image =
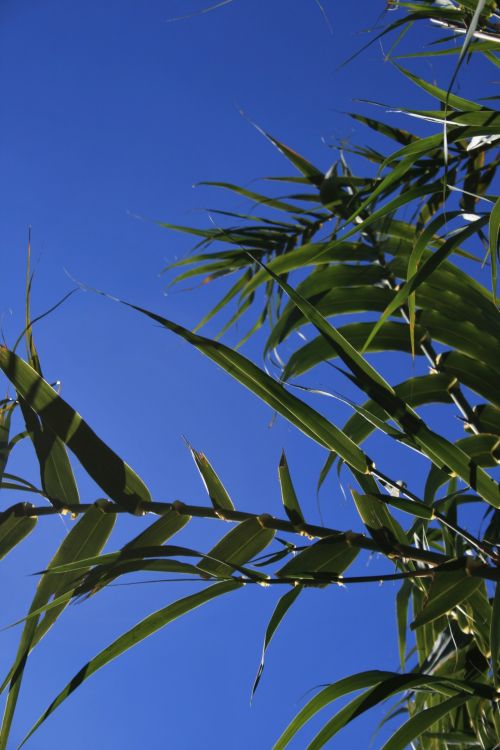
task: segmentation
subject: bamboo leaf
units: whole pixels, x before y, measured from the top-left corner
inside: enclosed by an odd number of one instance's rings
[[[19,544],[33,530],[37,523],[37,517],[21,516],[16,516],[16,510],[17,506],[14,506],[0,514],[0,559],[4,558],[7,554]]]
[[[331,576],[340,576],[350,566],[360,551],[347,543],[343,534],[337,536],[330,536],[320,540],[295,556],[295,557],[276,573],[279,577],[304,580],[309,579],[321,581],[323,575],[327,578]]]
[[[498,198],[491,212],[489,222],[489,250],[492,278],[492,289],[494,297],[496,298],[497,276],[497,263],[499,255],[500,225],[500,198]]]
[[[362,472],[367,470],[370,461],[355,444],[344,436],[342,432],[307,404],[286,391],[286,389],[240,354],[220,343],[200,336],[161,316],[129,303],[122,303],[149,317],[186,340],[215,362],[233,377],[258,396],[266,403],[281,414],[302,431],[321,445],[339,454],[348,463]]]
[[[392,695],[408,690],[428,689],[462,691],[473,694],[473,690],[465,681],[419,673],[399,674],[394,672],[373,670],[359,673],[343,679],[326,687],[313,697],[291,722],[275,744],[272,750],[283,750],[295,735],[314,715],[328,704],[345,695],[369,687],[368,691],[355,699],[337,714],[327,723],[309,746],[309,750],[317,750],[344,726],[355,718]]]
[[[426,624],[449,612],[472,595],[482,582],[480,578],[471,577],[463,566],[458,568],[453,560],[451,563],[441,566],[440,570],[434,574],[430,589],[423,607],[411,625],[413,630]]]
[[[258,518],[251,518],[239,524],[225,535],[199,564],[199,568],[209,574],[218,577],[231,575],[233,571],[232,565],[240,566],[247,562],[268,546],[274,537],[274,530],[266,528]]]
[[[39,617],[30,619],[25,624],[14,663],[6,679],[1,686],[2,691],[10,681],[9,691],[0,733],[0,749],[5,750],[7,743],[25,668],[29,653],[50,628],[66,606],[66,602],[46,613],[41,622]],[[86,512],[66,536],[50,563],[49,568],[80,558],[100,552],[111,532],[115,519],[114,514],[105,514],[97,504]],[[74,578],[72,574],[56,577],[46,574],[41,578],[29,611],[31,612],[45,605],[51,597],[57,598],[72,588]]]
[[[92,478],[114,501],[122,505],[132,513],[141,512],[141,503],[151,501],[149,490],[135,472],[101,440],[76,411],[56,393],[54,389],[28,364],[4,347],[0,347],[0,367],[11,381],[20,395],[39,417],[69,447]]]
[[[421,285],[440,264],[453,250],[463,240],[477,232],[486,222],[486,216],[475,221],[462,229],[451,237],[446,240],[440,248],[423,263],[419,270],[415,272],[401,288],[397,293],[375,325],[363,348],[364,351],[388,317],[405,304],[410,294],[415,293],[416,289]]]
[[[295,586],[280,598],[273,613],[266,629],[264,642],[261,659],[252,690],[252,698],[256,691],[264,669],[266,651],[278,627],[289,609],[295,601],[302,590],[300,586]]]
[[[277,140],[268,133],[263,133],[293,165],[314,185],[320,185],[323,180],[323,173],[319,170],[307,160],[292,149]]]
[[[412,588],[412,583],[408,580],[405,580],[400,588],[396,597],[396,613],[398,636],[398,645],[401,668],[404,669],[406,664],[406,641],[407,623],[409,599]]]
[[[393,389],[387,382],[312,305],[281,278],[268,269],[270,275],[294,302],[307,318],[325,338],[332,348],[350,369],[358,386],[362,389],[391,415],[410,437],[414,438],[425,454],[439,468],[454,472],[494,507],[500,507],[500,486],[496,481],[474,463],[470,459],[463,451],[445,438],[429,429],[424,421],[404,402],[396,395]]]
[[[495,591],[491,621],[490,641],[491,649],[491,660],[494,679],[497,686],[500,684],[500,585],[497,583],[495,587]]]
[[[394,733],[390,739],[386,742],[381,750],[403,750],[415,739],[422,736],[423,733],[443,718],[470,700],[470,696],[457,695],[436,705],[419,712],[408,721]]]
[[[291,478],[286,457],[285,452],[283,449],[279,464],[278,472],[281,490],[281,494],[282,502],[288,517],[294,525],[302,524],[305,522]]]
[[[220,510],[234,510],[234,506],[228,493],[205,455],[201,452],[196,451],[193,447],[189,445],[191,453],[197,467],[206,490],[214,507]]]
[[[76,504],[80,502],[78,490],[73,472],[64,443],[47,424],[42,423],[28,403],[21,396],[20,404],[27,430],[32,440],[39,463],[42,487],[48,498],[55,504],[62,502],[69,504]],[[33,339],[33,323],[31,317],[31,290],[33,278],[30,274],[30,241],[28,247],[28,255],[25,306],[25,337],[28,363],[39,376],[43,377],[40,359]]]
[[[186,597],[167,606],[150,615],[140,622],[117,639],[84,666],[58,695],[33,726],[23,740],[19,747],[23,746],[26,742],[44,721],[88,678],[108,663],[119,656],[127,650],[176,619],[216,597],[235,590],[243,584],[233,581],[228,581],[215,584],[204,590]]]

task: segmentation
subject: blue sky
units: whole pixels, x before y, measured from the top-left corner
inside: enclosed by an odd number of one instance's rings
[[[346,4],[322,0],[331,22],[331,31],[314,0],[235,1],[218,11],[171,23],[168,19],[202,9],[209,0],[111,0],[73,4],[58,0],[3,0],[0,7],[0,144],[2,288],[1,325],[10,345],[22,327],[27,227],[33,225],[34,315],[44,311],[73,286],[70,276],[193,326],[219,295],[219,287],[164,294],[167,278],[158,274],[165,265],[189,251],[191,240],[158,227],[158,222],[204,225],[207,207],[243,205],[193,184],[203,180],[234,181],[254,188],[257,177],[290,172],[280,156],[238,110],[326,170],[335,157],[329,146],[366,136],[344,112],[369,110],[351,100],[364,97],[414,106],[422,97],[386,62],[378,42],[344,69],[338,66],[368,39],[361,31],[374,24],[385,3],[366,0]],[[365,668],[397,668],[393,588],[331,589],[307,592],[292,610],[269,651],[266,670],[252,707],[249,698],[265,627],[277,597],[273,590],[245,590],[211,604],[172,625],[99,673],[65,704],[30,741],[29,748],[171,748],[177,750],[269,747],[313,687]],[[204,491],[181,437],[184,433],[212,461],[240,509],[280,513],[276,467],[284,445],[304,508],[317,521],[315,485],[324,454],[280,419],[269,429],[270,411],[195,351],[137,315],[92,294],[78,293],[35,330],[47,379],[62,381],[62,393],[113,448],[136,468],[157,499],[206,503]],[[180,589],[162,584],[114,589],[68,610],[31,658],[14,729],[12,747],[53,696],[89,657],[142,617],[182,593]],[[64,535],[63,521],[48,519],[3,565],[3,625],[23,614],[34,589],[29,574],[43,566]],[[326,522],[339,528],[360,528],[359,520],[333,480],[321,498]],[[343,732],[336,747],[366,747],[377,717],[371,716]],[[1,633],[0,668],[7,670],[18,633]],[[208,548],[220,527],[199,524],[190,532],[197,543]],[[36,468],[28,450],[21,448],[15,461],[24,474],[36,480]],[[139,522],[121,520],[110,547],[125,542]],[[79,473],[82,497],[90,501],[97,495],[93,484]],[[344,419],[343,407],[328,404],[325,408],[333,418]],[[247,355],[259,358],[258,344],[249,343]],[[421,67],[432,79],[435,70]],[[293,747],[304,747],[304,735]]]

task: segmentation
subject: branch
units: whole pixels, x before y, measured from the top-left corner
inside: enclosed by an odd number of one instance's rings
[[[294,524],[266,513],[258,514],[234,510],[220,510],[212,507],[189,505],[177,500],[173,502],[163,502],[155,501],[141,504],[140,515],[152,514],[161,515],[171,512],[175,512],[182,516],[208,518],[237,523],[254,518],[265,528],[308,537],[321,539],[333,536],[355,548],[381,553],[393,560],[413,561],[435,566],[441,566],[452,561],[458,566],[462,565],[469,575],[490,580],[500,580],[500,568],[495,568],[469,557],[455,558],[436,552],[394,542],[390,548],[386,544],[382,545],[360,533],[349,531],[341,531],[328,527],[305,523],[301,524]],[[61,503],[58,509],[52,506],[36,507],[29,503],[20,503],[9,508],[0,515],[0,523],[8,514],[20,517],[35,517],[59,515],[66,512],[76,517],[91,508],[96,503],[83,503],[75,505]],[[104,513],[129,513],[126,509],[116,503],[106,500],[97,500],[98,506]],[[410,576],[425,575],[419,571],[411,571]],[[434,571],[426,571],[425,574],[431,575]],[[380,575],[374,578],[380,582]]]

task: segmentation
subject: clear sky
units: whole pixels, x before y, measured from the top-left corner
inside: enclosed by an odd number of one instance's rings
[[[420,97],[384,59],[378,43],[345,68],[337,67],[368,39],[361,31],[373,25],[385,4],[382,0],[323,1],[331,30],[314,0],[236,0],[218,11],[171,23],[168,19],[202,9],[210,0],[106,0],[83,2],[56,0],[2,0],[0,7],[0,249],[2,260],[1,324],[7,342],[12,344],[22,327],[27,227],[32,224],[35,271],[34,314],[42,312],[73,286],[69,275],[192,327],[221,292],[218,287],[164,294],[166,279],[160,269],[189,250],[190,240],[159,227],[157,221],[204,225],[206,208],[242,204],[192,184],[202,180],[221,180],[249,185],[264,175],[291,173],[286,162],[239,113],[240,107],[253,120],[326,170],[335,157],[329,146],[367,136],[344,112],[368,110],[352,99],[365,98],[411,105]],[[252,706],[248,702],[265,628],[277,597],[273,590],[246,590],[214,602],[170,626],[93,677],[33,737],[28,748],[209,750],[269,748],[311,688],[365,668],[397,668],[393,588],[366,587],[343,590],[331,587],[326,591],[308,591],[290,612],[268,654],[266,671]],[[62,392],[102,437],[140,473],[156,499],[208,503],[181,434],[209,456],[240,509],[280,513],[276,465],[285,446],[301,500],[312,522],[318,520],[314,487],[324,454],[282,420],[269,429],[270,411],[199,354],[141,317],[94,295],[79,293],[36,328],[36,337],[47,379],[62,381]],[[174,584],[110,589],[86,603],[70,607],[30,660],[12,738],[12,747],[51,699],[84,662],[140,618],[185,592]],[[60,519],[48,519],[2,566],[3,625],[24,614],[35,580],[27,576],[46,563],[65,532]],[[339,528],[362,528],[358,518],[332,479],[321,499],[326,522]],[[340,735],[334,747],[367,747],[377,717],[370,715]],[[7,670],[18,632],[1,633],[0,668]],[[221,529],[198,524],[189,540],[206,548]],[[121,519],[110,549],[129,539],[139,522]],[[36,467],[27,450],[19,449],[17,467],[36,481]],[[78,474],[84,500],[96,498],[95,486]],[[334,418],[345,418],[340,406],[318,404]],[[259,359],[259,344],[249,344],[247,354]],[[302,734],[293,747],[300,750],[306,742]]]

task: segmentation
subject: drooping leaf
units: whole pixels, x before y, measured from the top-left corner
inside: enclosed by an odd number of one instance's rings
[[[408,690],[429,689],[443,690],[446,694],[450,688],[453,692],[463,691],[472,695],[475,690],[466,681],[417,673],[399,674],[394,672],[373,670],[352,675],[326,687],[313,697],[295,717],[274,745],[272,750],[283,750],[300,729],[321,709],[341,697],[364,688],[369,688],[367,692],[355,699],[337,714],[327,723],[309,746],[315,750],[321,747],[342,728],[355,718],[392,695]]]
[[[8,740],[24,672],[29,653],[54,623],[66,606],[66,602],[46,613],[41,621],[38,617],[29,619],[25,624],[14,663],[1,687],[2,691],[10,682],[8,695],[0,732],[0,749],[5,750]],[[115,519],[114,514],[105,513],[96,503],[81,518],[66,536],[50,563],[49,568],[100,552],[111,532]],[[48,573],[41,578],[30,608],[31,613],[47,603],[51,597],[57,599],[60,595],[74,587],[74,575],[70,573],[63,576],[52,576]]]
[[[108,446],[103,442],[82,418],[32,367],[4,347],[0,347],[0,367],[11,381],[20,395],[28,405],[72,451],[89,474],[111,499],[122,505],[132,513],[141,512],[141,503],[151,501],[149,490],[135,472]]]
[[[20,747],[27,741],[38,728],[58,707],[72,693],[88,678],[108,663],[119,656],[127,650],[179,617],[218,596],[234,591],[242,585],[235,581],[226,581],[213,585],[202,591],[188,596],[165,607],[150,615],[140,622],[117,639],[84,666],[58,695],[33,726],[23,740]]]
[[[129,303],[123,303],[160,323],[192,344],[265,402],[302,430],[306,434],[321,445],[336,452],[360,471],[366,471],[370,462],[360,449],[332,424],[304,402],[287,392],[285,388],[239,353],[216,341],[199,336],[179,325],[161,316]]]
[[[428,708],[419,712],[408,720],[404,725],[399,728],[385,744],[381,750],[404,750],[415,739],[422,736],[423,733],[443,718],[466,703],[470,696],[458,695],[441,702],[437,705]]]
[[[252,698],[259,684],[264,668],[266,651],[278,627],[289,609],[297,598],[301,591],[301,586],[295,586],[281,597],[276,606],[266,629],[261,659],[252,690]]]
[[[500,485],[491,477],[475,465],[471,466],[470,460],[463,451],[439,434],[429,429],[426,423],[404,402],[396,394],[389,384],[312,305],[281,278],[268,269],[270,275],[288,295],[308,319],[328,342],[332,348],[350,369],[358,385],[396,420],[409,436],[413,437],[423,451],[436,466],[456,473],[494,507],[500,507]]]

